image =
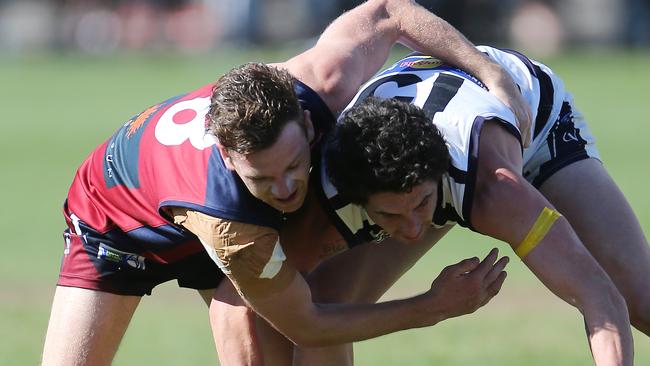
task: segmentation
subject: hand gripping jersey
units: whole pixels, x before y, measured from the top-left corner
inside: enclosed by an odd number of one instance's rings
[[[351,108],[370,96],[382,98],[396,98],[416,105],[424,109],[445,138],[451,158],[451,164],[438,189],[438,202],[432,222],[435,227],[457,223],[472,228],[469,221],[475,182],[479,134],[482,124],[489,119],[499,121],[514,135],[520,139],[514,113],[491,94],[479,80],[463,71],[444,64],[429,56],[413,55],[400,60],[365,84],[346,109]],[[547,67],[513,51],[505,51],[487,47],[478,48],[508,71],[518,85],[523,96],[531,107],[533,122],[533,140],[529,148],[523,150],[524,170],[540,175],[540,166],[544,166],[542,159],[536,159],[546,142],[551,131],[562,110],[572,117],[569,104],[570,96],[564,89],[563,83]],[[378,241],[385,237],[385,233],[370,219],[362,207],[356,206],[342,200],[328,178],[324,162],[319,169],[322,190],[321,194],[337,227],[349,242]],[[583,137],[574,134],[575,140],[584,143]],[[537,167],[529,166],[532,161],[536,161]]]
[[[172,98],[151,107],[129,120],[108,140],[91,153],[78,170],[68,194],[66,212],[71,215],[73,223],[79,221],[116,242],[127,242],[163,262],[171,262],[183,256],[202,251],[203,247],[192,233],[172,224],[161,209],[172,206],[185,207],[219,218],[278,229],[281,222],[281,213],[251,195],[238,176],[226,168],[216,147],[215,137],[205,133],[205,118],[208,111],[213,83],[189,93]],[[297,82],[295,86],[302,108],[310,110],[316,134],[312,147],[317,146],[321,136],[334,124],[334,117],[319,96],[306,85]]]

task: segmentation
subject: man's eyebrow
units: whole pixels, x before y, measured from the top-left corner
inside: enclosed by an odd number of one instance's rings
[[[292,167],[294,165],[298,164],[300,159],[300,154],[297,154],[288,166],[288,167]]]
[[[397,216],[400,214],[388,212],[381,210],[375,210],[376,213],[389,216]]]
[[[247,179],[256,180],[261,181],[259,180],[264,180],[273,179],[273,178],[269,176],[259,175],[244,175]],[[294,158],[288,165],[288,167],[292,167],[294,165],[298,164],[300,159],[300,153],[298,153]]]
[[[261,180],[266,180],[271,179],[271,177],[260,175],[247,175],[245,176],[247,179],[260,181]]]
[[[434,194],[432,193],[430,193],[426,195],[422,200],[416,207],[417,208],[421,207],[425,205],[427,200]]]

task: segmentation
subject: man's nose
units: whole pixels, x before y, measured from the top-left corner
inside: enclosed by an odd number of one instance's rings
[[[284,199],[289,197],[293,193],[295,185],[294,181],[287,175],[286,175],[278,179],[274,183],[271,192],[273,196],[279,199]]]
[[[400,230],[403,236],[408,239],[413,239],[413,240],[417,239],[422,229],[422,223],[417,216],[412,214],[407,217],[403,220],[401,225]]]

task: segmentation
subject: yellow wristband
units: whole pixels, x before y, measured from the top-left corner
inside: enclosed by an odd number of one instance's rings
[[[524,239],[515,250],[515,253],[522,259],[541,242],[557,219],[562,216],[560,213],[552,209],[545,207],[540,214],[532,227]]]

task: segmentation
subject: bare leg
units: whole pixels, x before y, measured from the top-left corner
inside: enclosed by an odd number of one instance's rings
[[[435,230],[431,229],[419,244],[406,245],[390,239],[378,244],[367,244],[359,246],[337,255],[325,261],[310,274],[309,281],[314,301],[324,303],[342,302],[351,303],[374,303],[443,236],[447,233],[450,228]],[[294,355],[294,365],[353,365],[353,351],[351,343],[332,347],[296,349]]]
[[[650,248],[637,219],[624,196],[598,160],[588,159],[572,164],[557,172],[543,184],[540,190],[549,200],[568,220],[584,244],[612,279],[626,300],[632,324],[646,335],[650,335],[650,285],[647,280],[650,276]]]
[[[293,356],[294,344],[285,337],[274,328],[265,320],[257,315],[256,320],[257,333],[260,339],[264,341],[259,343],[262,351],[265,366],[284,366],[291,365]]]
[[[141,297],[137,296],[124,296],[103,292],[78,288],[58,286],[55,293],[44,347],[42,364],[47,366],[52,365],[110,365]]]
[[[255,330],[255,313],[247,307],[229,280],[224,279],[215,291],[209,290],[201,291],[201,295],[209,305],[209,315],[214,339],[218,354],[220,365],[225,366],[260,366],[264,365]]]

